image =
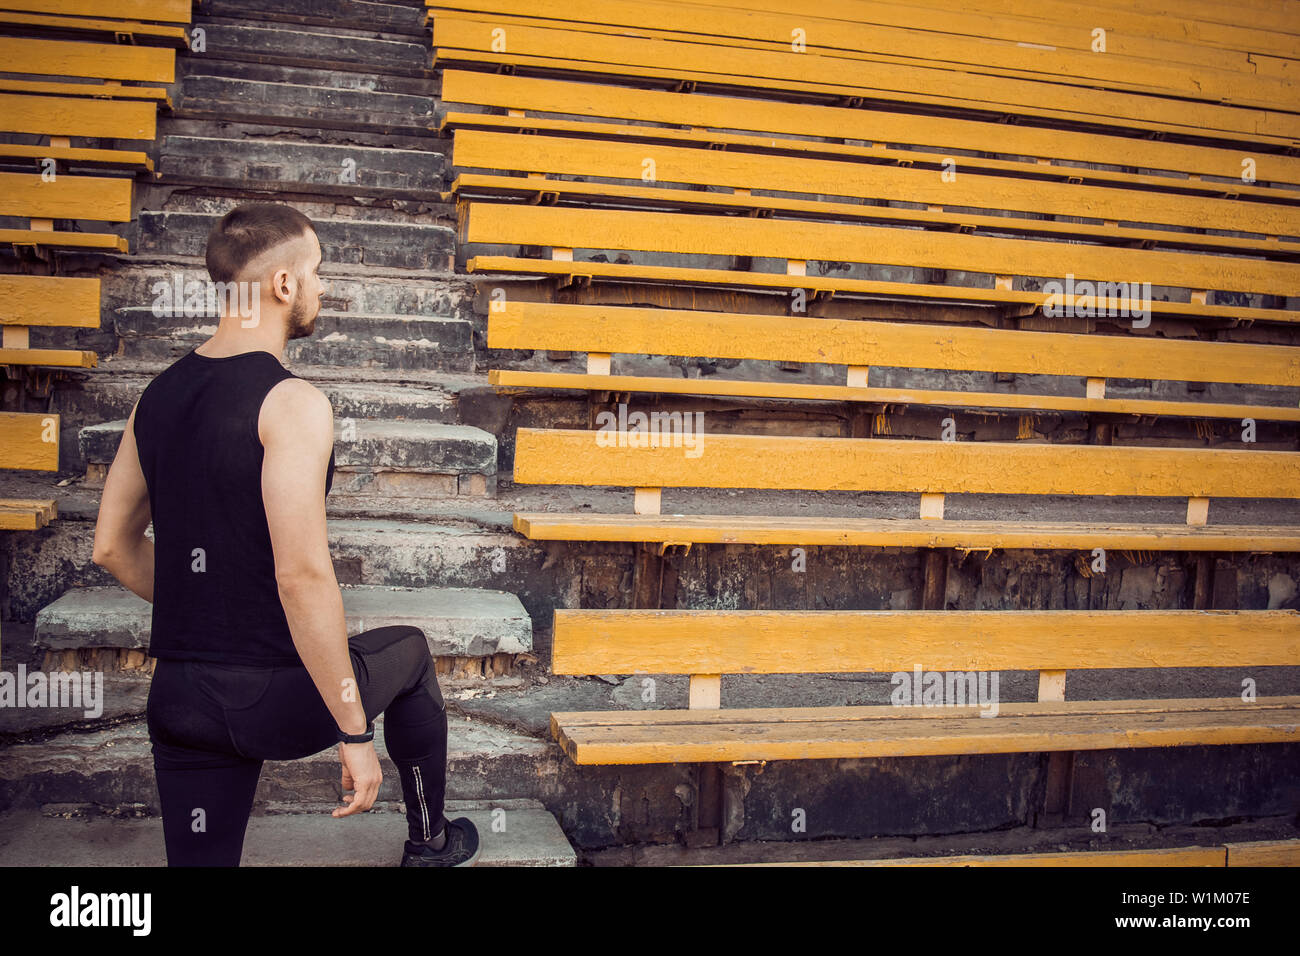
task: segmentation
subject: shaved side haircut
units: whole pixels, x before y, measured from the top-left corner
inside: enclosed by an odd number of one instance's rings
[[[248,264],[267,251],[284,242],[294,240],[314,230],[314,225],[308,217],[292,207],[278,204],[253,204],[239,206],[228,213],[220,220],[209,235],[206,251],[206,265],[213,282],[226,283],[235,281]]]

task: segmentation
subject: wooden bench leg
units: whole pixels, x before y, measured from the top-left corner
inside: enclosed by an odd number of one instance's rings
[[[1050,827],[1067,825],[1070,821],[1073,775],[1075,751],[1059,751],[1048,753],[1047,777],[1042,809],[1036,816],[1035,827]]]
[[[696,828],[686,834],[686,843],[688,847],[716,846],[721,842],[724,795],[724,782],[721,764],[714,762],[697,764],[698,794]]]
[[[923,581],[921,610],[944,610],[946,602],[946,583],[948,563],[948,548],[926,549],[923,560]]]

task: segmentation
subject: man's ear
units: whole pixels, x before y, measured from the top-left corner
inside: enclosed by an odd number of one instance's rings
[[[271,287],[274,298],[287,305],[292,301],[296,286],[296,279],[288,268],[280,268],[273,273]]]

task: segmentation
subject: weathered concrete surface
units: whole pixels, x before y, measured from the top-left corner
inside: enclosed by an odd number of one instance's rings
[[[482,656],[498,653],[524,653],[532,648],[532,624],[515,595],[486,589],[454,588],[394,588],[378,586],[354,586],[341,589],[349,635],[373,628],[396,625],[416,626],[425,632],[431,652],[436,656]],[[139,648],[148,646],[152,605],[124,588],[100,587],[70,590],[37,613],[34,641],[37,648],[52,650],[98,647]]]
[[[395,315],[365,315],[322,311],[317,318],[313,334],[287,343],[283,363],[317,366],[349,367],[355,377],[357,371],[373,368],[472,371],[475,363],[471,324],[463,319],[450,317]],[[122,357],[172,363],[216,334],[218,317],[158,316],[152,308],[132,307],[118,310],[117,330],[122,342]]]
[[[382,266],[418,270],[445,270],[453,247],[453,235],[448,227],[431,223],[373,222],[363,223],[352,220],[312,217],[324,256],[332,262]],[[223,213],[165,212],[142,211],[131,231],[137,235],[135,246],[140,254],[163,253],[170,255],[202,256],[206,247],[207,237]]]
[[[162,866],[167,863],[160,817],[104,815],[68,805],[56,806],[10,813],[0,817],[0,862],[7,866]],[[362,815],[337,820],[329,815],[334,805],[296,807],[293,811],[251,816],[246,834],[242,866],[396,866],[408,831],[401,805],[383,804]],[[535,800],[508,799],[497,801],[447,801],[444,814],[449,819],[468,817],[478,830],[481,850],[477,866],[575,867],[576,854],[551,813]]]
[[[335,417],[335,487],[339,486],[340,473],[392,471],[421,472],[437,475],[496,474],[496,437],[475,427],[434,422],[355,419]],[[115,456],[127,420],[119,420],[86,427],[81,432],[81,454],[89,464],[109,464]]]

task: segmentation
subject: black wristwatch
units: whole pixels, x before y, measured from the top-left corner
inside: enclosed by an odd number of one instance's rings
[[[374,728],[373,721],[368,721],[365,731],[361,734],[347,734],[338,729],[338,742],[352,744],[372,741],[374,737]]]

